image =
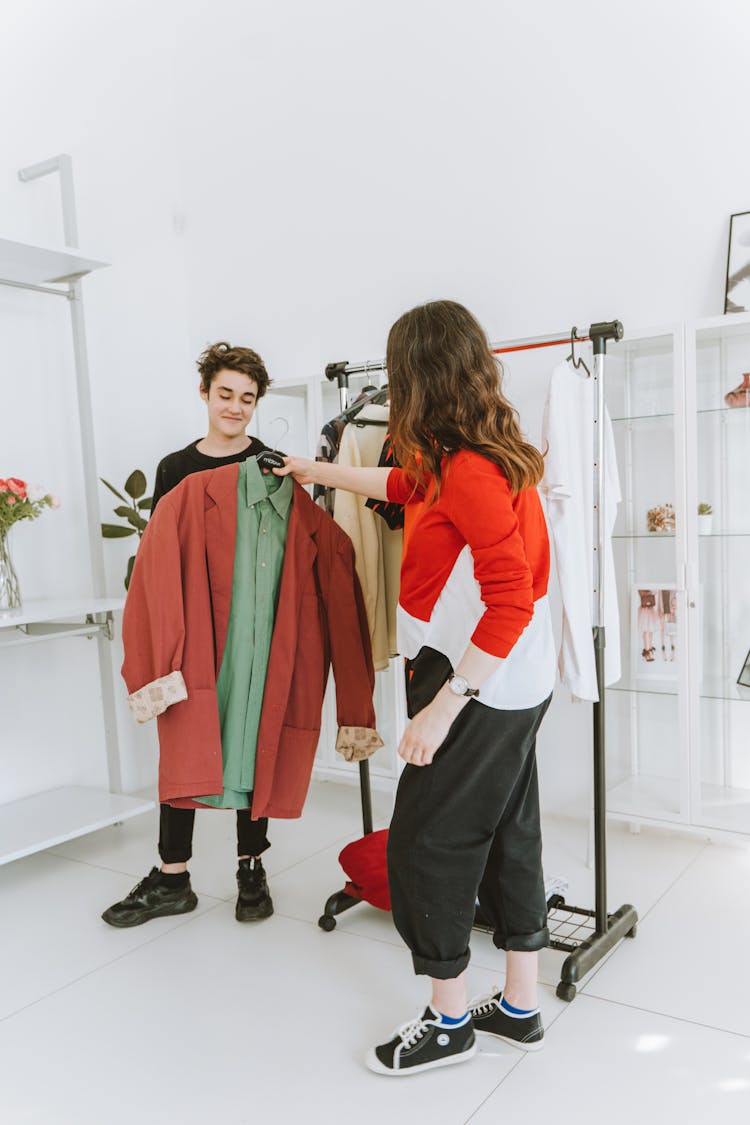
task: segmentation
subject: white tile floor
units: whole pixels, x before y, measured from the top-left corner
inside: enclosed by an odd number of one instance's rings
[[[623,942],[591,975],[569,1006],[554,995],[563,955],[546,950],[541,959],[541,1000],[547,1031],[545,1051],[527,1056],[504,1044],[487,1048],[465,1065],[394,1082],[368,1073],[360,1062],[365,1049],[415,1013],[425,1000],[425,981],[417,980],[389,916],[363,905],[344,915],[333,934],[320,931],[316,922],[327,896],[344,883],[336,858],[343,844],[360,833],[357,791],[346,786],[315,784],[302,821],[274,822],[267,862],[276,909],[273,919],[250,926],[234,922],[233,817],[216,813],[198,815],[192,873],[201,904],[195,913],[118,932],[98,918],[102,909],[121,896],[155,863],[156,813],[0,868],[0,1119],[4,1125],[191,1125],[219,1119],[234,1123],[432,1123],[439,1125],[498,1122],[511,1113],[531,1124],[572,1125],[667,1122],[731,1125],[750,1122],[750,850],[654,830],[632,835],[623,825],[609,827],[610,909],[631,901],[641,914],[637,939]],[[545,823],[545,867],[570,879],[569,902],[591,906],[593,875],[585,866],[587,824],[553,817]],[[474,935],[471,990],[482,993],[503,980],[503,959],[484,934]],[[387,824],[389,799],[376,793],[376,824]]]

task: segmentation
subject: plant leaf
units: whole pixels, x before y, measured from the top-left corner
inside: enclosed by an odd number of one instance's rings
[[[130,510],[125,518],[126,518],[131,526],[141,532],[143,532],[147,526],[147,521],[137,513]]]
[[[139,510],[151,510],[152,508],[153,497],[147,497],[137,502]]]
[[[126,576],[124,580],[124,585],[126,590],[128,590],[135,560],[135,556],[134,555],[129,558],[127,565]]]
[[[127,519],[133,510],[131,506],[121,505],[114,508],[113,510],[115,514],[123,518]]]
[[[124,496],[107,481],[103,478],[99,478],[102,483],[113,493],[120,499],[127,503],[127,498],[128,497]]]
[[[125,527],[117,525],[102,523],[101,528],[103,537],[111,539],[128,537],[135,534],[135,529],[131,527]]]
[[[125,491],[131,498],[136,499],[144,496],[147,488],[147,483],[145,475],[141,470],[134,470],[127,479],[124,486]]]

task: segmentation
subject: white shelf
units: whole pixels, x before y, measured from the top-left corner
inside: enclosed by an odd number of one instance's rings
[[[99,268],[106,267],[108,263],[92,259],[71,248],[51,248],[22,243],[0,237],[0,281],[36,285],[64,282],[87,274]]]
[[[15,628],[28,624],[58,621],[76,618],[84,618],[90,614],[113,612],[123,608],[125,598],[97,598],[92,596],[87,598],[47,599],[32,599],[23,603],[19,610],[11,613],[0,611],[0,638],[5,627]]]
[[[45,600],[26,602],[18,611],[0,610],[0,650],[74,636],[92,637],[102,632],[112,640],[111,614],[124,606],[124,598],[92,598],[87,599]]]
[[[153,801],[80,787],[67,787],[45,792],[0,806],[0,864],[4,864],[149,811],[155,806]]]

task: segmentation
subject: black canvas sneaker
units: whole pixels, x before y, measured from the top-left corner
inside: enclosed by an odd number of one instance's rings
[[[236,919],[241,922],[255,921],[270,917],[274,910],[262,862],[259,858],[239,859],[237,878],[239,892],[235,912]]]
[[[484,998],[478,999],[470,1003],[470,1011],[476,1032],[493,1036],[526,1051],[540,1050],[543,1046],[544,1031],[539,1010],[527,1016],[514,1016],[500,1008],[502,993],[497,992]]]
[[[404,1076],[468,1060],[476,1053],[477,1047],[471,1018],[467,1017],[466,1022],[457,1026],[444,1025],[429,1005],[421,1016],[398,1028],[389,1042],[371,1049],[367,1054],[365,1061],[368,1068],[376,1073],[391,1076]]]
[[[153,867],[148,876],[141,880],[125,898],[109,907],[102,915],[102,919],[110,925],[123,928],[136,926],[158,917],[181,914],[193,911],[198,903],[198,898],[192,890],[189,879],[183,887],[175,889],[167,887],[161,880],[161,873],[157,867]]]

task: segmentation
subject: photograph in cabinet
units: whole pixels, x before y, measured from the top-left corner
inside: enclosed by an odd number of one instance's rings
[[[633,626],[635,642],[632,646],[633,664],[634,677],[677,679],[678,635],[677,591],[675,586],[669,584],[647,583],[636,587],[633,592]]]

